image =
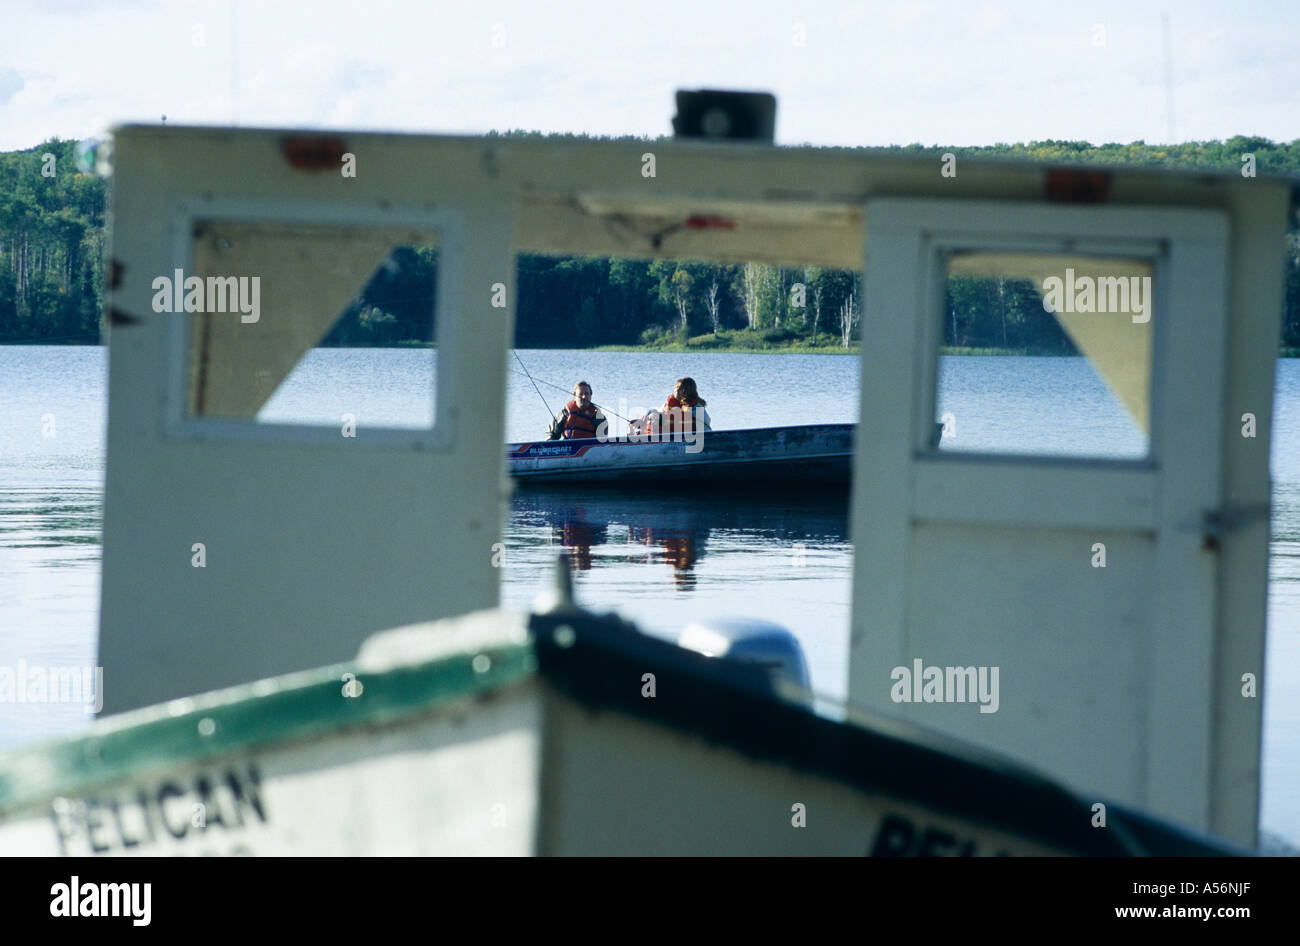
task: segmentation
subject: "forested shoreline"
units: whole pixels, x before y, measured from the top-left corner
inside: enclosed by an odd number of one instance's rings
[[[527,348],[639,348],[661,350],[755,350],[843,351],[856,347],[863,315],[857,274],[814,267],[783,267],[757,263],[729,265],[691,261],[525,255],[519,259],[516,283],[516,345]],[[75,141],[50,140],[29,150],[0,154],[0,344],[95,344],[100,340],[103,305],[106,180],[91,173]],[[1165,146],[1052,141],[964,148],[912,146],[846,150],[930,155],[938,166],[942,156],[983,157],[1239,170],[1251,154],[1257,171],[1300,173],[1300,140],[1282,144],[1240,136],[1226,140]],[[1018,351],[1031,354],[1071,354],[1073,347],[1031,283],[993,278],[959,277],[949,280],[944,344],[961,351]],[[434,330],[428,314],[437,274],[437,253],[429,248],[399,248],[369,282],[322,343],[339,347],[430,344]],[[1300,350],[1300,233],[1289,233],[1281,346]],[[505,137],[583,138],[511,131]]]

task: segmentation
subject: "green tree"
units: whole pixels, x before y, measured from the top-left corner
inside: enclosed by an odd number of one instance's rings
[[[667,327],[684,334],[742,326],[781,338],[816,338],[824,331],[843,333],[839,315],[849,298],[861,307],[853,274],[814,267],[785,268],[768,263],[729,265],[680,260],[647,261],[596,257],[521,255],[516,272],[516,338],[520,345],[563,347],[635,342],[648,329]],[[0,154],[0,341],[95,341],[103,304],[105,180],[77,168],[76,142],[51,139],[27,150]],[[1300,140],[1278,143],[1256,136],[1236,136],[1223,140],[1153,146],[1140,141],[1093,146],[1081,141],[1046,140],[977,147],[930,147],[917,144],[854,151],[905,154],[936,160],[948,150],[962,157],[1240,170],[1243,155],[1253,155],[1257,172],[1300,173]],[[948,344],[1050,352],[1075,350],[1053,316],[1042,309],[1040,295],[1029,283],[965,278],[948,283],[943,334]],[[368,282],[323,343],[364,345],[421,342],[435,337],[430,314],[436,287],[436,251],[429,247],[397,252]],[[1300,239],[1293,228],[1288,247],[1282,332],[1283,344],[1300,347]],[[550,135],[513,129],[494,136],[578,142],[596,140],[586,135]],[[807,286],[804,308],[793,305],[789,290],[796,281]],[[47,153],[54,156],[55,176],[41,175]]]

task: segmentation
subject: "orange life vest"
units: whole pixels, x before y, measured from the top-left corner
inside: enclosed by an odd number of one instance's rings
[[[593,403],[585,409],[580,409],[575,400],[570,400],[566,405],[565,425],[562,436],[568,439],[595,438],[597,434],[596,416],[597,411]]]
[[[694,408],[700,403],[698,398],[682,401],[674,395],[668,398],[663,415],[666,419],[666,432],[672,433],[679,429],[684,433],[693,431],[695,417]]]

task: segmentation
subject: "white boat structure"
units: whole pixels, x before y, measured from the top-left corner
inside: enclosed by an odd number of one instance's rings
[[[615,853],[1092,854],[1252,850],[1257,844],[1272,400],[1286,233],[1296,182],[1262,176],[964,161],[954,179],[932,158],[728,142],[629,143],[129,126],[114,133],[109,418],[100,645],[105,716],[86,733],[0,757],[0,849],[6,853]],[[846,719],[824,719],[719,633],[696,629],[693,652],[559,602],[528,617],[498,611],[502,510],[511,485],[502,449],[515,254],[527,252],[768,261],[859,269],[866,288],[860,419],[853,442],[850,527],[855,549]],[[1148,452],[1136,461],[940,451],[934,434],[944,278],[995,273],[1045,280],[1063,271],[1107,285],[1135,279],[1151,292],[1104,313],[1068,306],[1055,316],[1143,430]],[[438,246],[438,362],[428,430],[263,425],[256,413],[394,245]],[[154,281],[179,269],[208,286],[257,275],[261,311],[156,312]],[[999,672],[997,711],[953,696],[965,670]],[[899,688],[897,673],[913,667],[939,690]]]

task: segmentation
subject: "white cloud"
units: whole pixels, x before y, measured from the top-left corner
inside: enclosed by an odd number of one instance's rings
[[[0,105],[5,104],[23,89],[25,81],[16,70],[0,67]]]
[[[1101,141],[1162,138],[1164,123],[1159,4],[1131,0],[1098,0],[1086,11],[1019,0],[987,0],[979,5],[943,0],[913,0],[891,8],[859,3],[825,8],[767,0],[662,0],[651,7],[570,0],[558,8],[520,0],[468,6],[376,1],[362,11],[345,0],[317,0],[312,5],[239,3],[236,21],[226,0],[118,4],[107,7],[70,0],[53,5],[26,2],[0,35],[0,149],[30,147],[50,133],[68,137],[97,133],[103,120],[172,120],[269,125],[386,128],[401,131],[482,131],[510,126],[604,134],[660,134],[668,129],[674,89],[707,86],[776,91],[780,140],[834,144],[937,143],[974,144],[1056,137]],[[1223,13],[1209,0],[1189,0],[1172,11],[1179,128],[1188,135],[1225,137],[1246,129],[1276,138],[1296,137],[1295,118],[1282,106],[1300,81],[1300,5],[1285,2]],[[1094,21],[1107,24],[1107,46],[1099,51],[1089,44]],[[790,33],[795,22],[806,25],[808,46],[794,47]],[[192,47],[195,22],[208,26],[206,47]],[[505,27],[506,47],[492,47],[492,26]]]

